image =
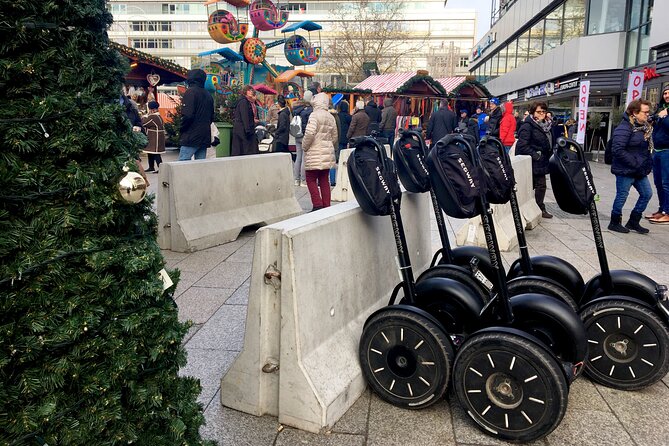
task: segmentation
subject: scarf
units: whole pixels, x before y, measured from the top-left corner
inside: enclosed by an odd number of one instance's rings
[[[654,145],[652,136],[653,128],[650,122],[646,121],[641,124],[633,115],[628,118],[632,127],[632,131],[635,132],[644,131],[644,140],[648,142],[650,152],[653,153],[654,151]]]
[[[545,133],[547,138],[549,142],[549,146],[552,147],[553,141],[552,142],[552,137],[551,126],[552,122],[547,120],[539,120],[532,115],[532,118],[535,124]]]

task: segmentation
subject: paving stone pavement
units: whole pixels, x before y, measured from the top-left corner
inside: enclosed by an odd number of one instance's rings
[[[201,379],[202,391],[199,400],[205,410],[206,425],[201,428],[204,437],[218,441],[220,446],[275,446],[312,445],[316,446],[437,445],[479,446],[506,444],[480,432],[467,417],[452,396],[427,409],[419,411],[402,410],[387,404],[367,391],[328,433],[317,435],[280,425],[274,416],[255,417],[223,407],[220,403],[220,379],[242,348],[253,253],[255,228],[244,229],[236,241],[191,254],[163,251],[167,266],[181,269],[181,279],[175,295],[181,320],[192,320],[194,324],[184,341],[189,363],[180,372]],[[641,391],[625,392],[610,389],[581,378],[571,386],[568,410],[562,423],[551,435],[532,444],[551,446],[566,445],[669,445],[669,374],[663,381]],[[555,254],[574,264],[586,280],[600,271],[588,217],[563,214],[555,203],[550,185],[546,203],[556,216],[526,234],[531,254]],[[669,283],[669,227],[647,225],[651,231],[649,235],[612,233],[604,230],[610,267],[637,270],[662,283]],[[593,163],[592,168],[600,199],[598,205],[603,228],[607,225],[615,190],[614,178],[606,165]],[[311,208],[306,188],[296,187],[294,193],[305,211]],[[448,219],[450,237],[464,224],[464,220]],[[627,217],[638,195],[632,191],[624,209]],[[508,252],[503,255],[506,268],[518,256],[517,252]],[[432,231],[433,248],[439,247],[439,237],[433,218]],[[167,161],[176,159],[176,152],[170,152],[163,158]],[[658,208],[655,195],[647,210]],[[149,189],[155,192],[157,186],[153,183]]]

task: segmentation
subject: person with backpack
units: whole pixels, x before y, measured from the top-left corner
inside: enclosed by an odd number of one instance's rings
[[[285,97],[279,94],[277,101],[279,109],[277,117],[277,127],[274,136],[275,148],[275,152],[280,152],[289,153],[288,147],[289,141],[289,130],[291,118],[290,110],[287,105]]]
[[[365,110],[365,105],[363,100],[358,100],[356,103],[356,109],[352,117],[349,128],[346,135],[348,140],[355,137],[364,136],[368,135],[367,131],[369,124],[370,119]]]
[[[645,210],[652,196],[652,190],[648,178],[653,166],[652,154],[653,150],[653,128],[648,119],[650,111],[650,102],[642,99],[632,100],[628,105],[621,122],[614,130],[612,138],[612,160],[611,171],[616,177],[616,195],[614,199],[611,215],[611,221],[607,229],[616,232],[627,233],[633,230],[644,235],[650,231],[639,224]],[[629,191],[632,186],[638,191],[639,197],[625,226],[622,225],[622,217],[623,207],[629,195]]]
[[[312,211],[331,206],[329,175],[330,169],[335,166],[335,146],[338,136],[335,119],[328,109],[330,99],[326,93],[319,93],[313,99],[313,111],[310,116],[304,135],[303,144],[307,184],[313,206]]]
[[[435,145],[438,141],[447,135],[453,133],[456,128],[457,128],[458,124],[457,118],[454,112],[449,109],[447,99],[441,99],[440,108],[430,116],[428,123],[426,136],[427,140],[431,140],[431,147]]]
[[[500,136],[499,138],[508,153],[515,142],[516,124],[516,120],[513,114],[513,104],[511,101],[507,101],[503,107],[504,109],[502,118],[500,122]]]
[[[669,118],[667,117],[669,109],[669,85],[664,87],[659,105],[654,117],[654,122],[653,141],[655,152],[653,156],[653,175],[660,205],[658,211],[646,217],[653,224],[669,224]]]
[[[549,219],[554,217],[547,210],[544,201],[547,189],[546,174],[548,173],[549,159],[552,153],[552,137],[550,125],[545,119],[547,108],[546,102],[535,102],[530,105],[529,115],[522,123],[518,131],[518,137],[515,150],[516,155],[529,155],[532,159],[532,171],[533,187],[535,194],[535,200],[542,212],[542,217]]]
[[[295,186],[306,186],[306,179],[304,159],[304,154],[302,145],[304,134],[309,117],[312,111],[311,101],[313,97],[313,93],[308,89],[301,100],[295,101],[293,109],[293,117],[290,122],[289,132],[295,139],[296,153],[296,157],[293,169]]]

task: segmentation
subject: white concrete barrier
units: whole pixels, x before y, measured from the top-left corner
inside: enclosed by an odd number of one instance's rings
[[[262,228],[257,233],[245,336],[244,350],[221,381],[221,401],[223,405],[255,415],[270,414],[278,416],[280,423],[313,432],[319,432],[332,426],[351,406],[364,391],[365,385],[358,359],[358,345],[364,322],[374,310],[387,304],[391,291],[398,282],[397,268],[395,263],[396,247],[389,217],[371,217],[364,214],[355,201],[351,201]],[[405,194],[401,203],[411,258],[416,274],[425,269],[431,259],[428,194]]]
[[[158,241],[161,248],[181,252],[190,252],[200,250],[236,239],[243,227],[256,224],[268,224],[300,214],[302,210],[294,195],[291,155],[284,153],[222,158],[193,161],[162,163],[159,176],[162,190],[158,195],[157,207],[159,220]]]
[[[331,193],[331,201],[343,202],[355,199],[352,191],[350,188],[350,184],[348,176],[347,165],[348,160],[353,149],[342,149],[340,152],[336,177],[336,184]],[[390,145],[386,144],[384,146],[389,157],[392,157],[392,153]]]
[[[517,195],[521,214],[526,228],[531,229],[537,226],[541,218],[541,211],[535,201],[532,183],[531,157],[524,155],[510,157],[516,180]],[[494,223],[499,245],[501,251],[510,251],[519,246],[510,205],[509,203],[502,205],[492,205]],[[456,240],[458,245],[467,245],[486,246],[485,237],[479,216],[471,219],[457,231]]]

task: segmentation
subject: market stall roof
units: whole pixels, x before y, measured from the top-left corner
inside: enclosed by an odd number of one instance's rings
[[[156,75],[160,76],[159,84],[167,84],[184,81],[186,79],[187,69],[170,61],[142,52],[130,47],[113,42],[111,42],[111,47],[115,49],[130,60],[131,64],[131,68],[130,72],[126,74],[126,80],[143,85],[149,85],[147,78],[148,75]]]
[[[417,73],[413,72],[406,72],[404,73],[395,73],[371,76],[355,86],[354,89],[359,90],[370,90],[374,94],[394,94],[417,95],[440,96],[454,96],[466,92],[478,97],[490,97],[488,90],[481,84],[464,76],[459,76],[435,79],[422,72]]]

